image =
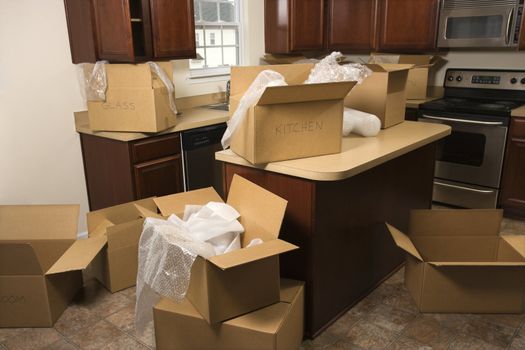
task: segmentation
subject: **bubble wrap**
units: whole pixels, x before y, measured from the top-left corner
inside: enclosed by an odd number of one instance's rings
[[[173,82],[172,81],[172,77],[168,77],[166,73],[157,63],[149,61],[150,62],[146,62],[150,68],[153,73],[162,81],[166,88],[168,92],[169,102],[171,110],[174,114],[178,114],[175,102],[174,91],[175,91]]]
[[[85,101],[105,101],[106,99],[105,93],[107,89],[107,85],[105,65],[108,61],[99,61],[94,64],[90,63],[77,64],[77,70],[81,93]]]
[[[246,116],[250,107],[254,106],[263,94],[266,88],[270,86],[282,86],[287,85],[284,78],[280,73],[270,70],[265,70],[260,73],[252,83],[241,99],[238,107],[230,119],[226,130],[221,141],[223,148],[225,149],[229,147],[231,142],[231,138],[235,131]]]
[[[315,65],[304,84],[322,83],[346,81],[356,81],[360,85],[368,76],[372,74],[371,70],[364,65],[360,64],[347,64],[341,65],[337,62],[344,56],[339,52],[333,52]]]
[[[343,117],[343,136],[348,136],[351,132],[362,136],[369,137],[375,136],[379,133],[381,126],[381,122],[377,116],[367,113],[353,109],[345,107]]]

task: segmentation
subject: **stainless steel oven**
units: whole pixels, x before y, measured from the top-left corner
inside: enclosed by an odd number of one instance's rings
[[[480,48],[499,47],[518,47],[524,0],[443,0],[441,4],[439,26],[438,47],[448,48],[453,47],[469,48],[470,47]]]

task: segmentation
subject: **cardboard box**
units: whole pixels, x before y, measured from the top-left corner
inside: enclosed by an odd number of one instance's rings
[[[76,241],[79,210],[79,205],[21,205],[19,206],[0,206],[0,327],[51,327],[60,316],[76,293],[82,286],[81,270],[87,266],[105,243],[101,239],[83,240]]]
[[[521,313],[525,311],[525,236],[499,235],[502,214],[502,210],[460,210],[413,210],[410,219],[410,237],[390,225],[387,226],[397,245],[408,253],[405,271],[405,283],[421,312],[479,313]]]
[[[91,130],[149,132],[158,132],[170,128],[176,124],[176,116],[170,108],[168,92],[161,80],[152,72],[147,64],[106,64],[107,86],[106,101],[87,101],[89,121]],[[170,62],[157,62],[171,79],[173,74]]]
[[[414,65],[414,67],[409,71],[406,90],[406,99],[425,99],[428,95],[428,81],[430,69],[440,60],[440,56],[424,55],[403,55],[387,54],[371,53],[370,63],[385,63],[408,64]]]
[[[242,350],[247,349],[270,350],[291,350],[299,348],[303,339],[304,311],[304,288],[302,282],[281,279],[280,301],[272,305],[216,325],[209,326],[189,301],[185,300],[180,304],[164,299],[154,307],[154,317],[156,344],[158,350],[176,349],[195,350]]]
[[[279,254],[299,248],[278,238],[279,232],[286,207],[287,201],[244,179],[238,175],[234,175],[228,197],[227,203],[235,208],[241,215],[239,220],[245,230],[241,238],[241,246],[245,247],[252,239],[259,238],[263,240],[262,244],[205,259],[198,256],[192,267],[189,289],[186,296],[208,323],[212,324],[233,318],[279,301]],[[163,216],[176,214],[181,218],[186,204],[203,205],[211,201],[223,202],[212,187],[203,189],[156,198],[154,199]]]
[[[373,73],[359,85],[352,89],[344,101],[345,106],[375,115],[381,120],[381,127],[384,129],[401,123],[405,120],[406,100],[406,88],[409,69],[414,65],[388,64],[367,64],[367,67],[371,69]]]
[[[105,287],[113,293],[135,285],[137,276],[138,256],[138,245],[145,217],[162,217],[157,214],[157,208],[153,198],[149,198],[94,211],[87,214],[88,233],[90,238],[100,237],[107,242],[90,266],[89,272],[95,276]]]
[[[253,164],[257,164],[336,153],[341,152],[343,107],[343,99],[354,86],[356,82],[344,82],[321,84],[302,84],[308,77],[314,64],[295,64],[291,65],[254,66],[248,67],[232,67],[231,74],[231,88],[230,111],[235,111],[242,97],[253,81],[262,70],[271,69],[282,74],[289,85],[285,86],[268,87],[256,105],[250,108],[246,117],[239,125],[231,140],[231,149],[236,153]]]

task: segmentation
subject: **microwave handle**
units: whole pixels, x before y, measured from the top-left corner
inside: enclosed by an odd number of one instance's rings
[[[460,119],[452,118],[445,118],[433,116],[423,115],[422,118],[444,121],[449,121],[463,123],[472,124],[483,125],[496,126],[503,125],[503,122],[491,122],[475,120]]]
[[[510,45],[511,38],[512,34],[512,25],[514,14],[514,8],[512,8],[509,14],[507,23],[506,34],[506,45]]]

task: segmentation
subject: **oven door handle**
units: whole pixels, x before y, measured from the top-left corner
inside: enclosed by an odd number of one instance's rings
[[[450,121],[469,124],[483,125],[488,126],[501,126],[505,124],[502,122],[491,122],[475,120],[458,119],[454,118],[446,118],[433,116],[423,115],[422,117],[424,118],[443,121]]]
[[[434,181],[434,184],[440,185],[441,186],[453,188],[457,189],[466,190],[473,192],[481,193],[486,194],[494,193],[494,191],[492,190],[482,190],[465,187],[461,186],[443,183],[438,181]]]

